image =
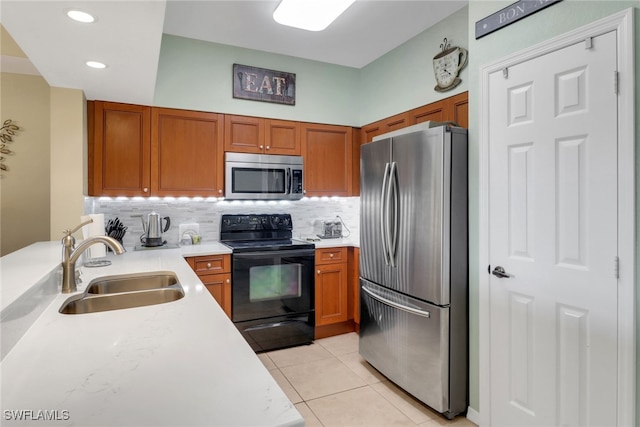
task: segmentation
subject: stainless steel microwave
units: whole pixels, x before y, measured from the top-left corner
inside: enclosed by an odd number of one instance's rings
[[[303,156],[263,155],[259,154],[235,153],[227,152],[225,156],[225,198],[232,200],[296,200],[303,198]]]

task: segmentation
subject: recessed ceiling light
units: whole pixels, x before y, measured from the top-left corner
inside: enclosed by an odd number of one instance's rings
[[[67,16],[72,19],[78,22],[87,23],[91,23],[95,21],[95,18],[90,14],[86,12],[74,9],[67,11]]]
[[[106,64],[96,61],[86,61],[86,65],[92,68],[101,69],[102,69],[106,68]]]
[[[274,12],[273,15],[274,20],[280,24],[311,31],[321,31],[328,27],[331,23],[351,5],[356,0],[282,0]]]

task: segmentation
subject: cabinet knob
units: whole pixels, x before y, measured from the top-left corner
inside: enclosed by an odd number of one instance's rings
[[[222,194],[223,192],[222,188],[221,190],[220,188],[218,191],[219,194]]]
[[[143,190],[144,193],[147,193],[148,192],[148,188],[146,187],[144,187]]]
[[[270,146],[266,146],[266,150],[269,150],[270,148]]]
[[[319,270],[317,270],[317,274],[320,275],[321,273],[321,271]]]
[[[226,283],[230,283],[230,279],[226,279]]]
[[[329,256],[331,257],[329,258],[333,258],[334,256],[334,255],[332,252]]]
[[[262,150],[264,147],[265,146],[261,145],[258,147]]]
[[[211,263],[207,263],[207,267],[209,270],[212,266]]]

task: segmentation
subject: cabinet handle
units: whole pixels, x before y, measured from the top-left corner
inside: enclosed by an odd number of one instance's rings
[[[332,252],[330,255],[330,258],[333,258],[334,256],[334,255]]]
[[[219,194],[222,194],[223,192],[222,188],[221,190],[220,188],[218,191]]]
[[[144,187],[143,190],[144,193],[147,193],[148,192],[148,188],[146,187]]]
[[[317,270],[317,274],[320,275],[321,273],[321,271],[319,270]]]
[[[207,263],[207,267],[209,270],[212,266],[211,263]]]
[[[230,283],[230,279],[226,279],[226,283]]]
[[[266,150],[269,150],[270,148],[270,146],[266,146]]]
[[[261,145],[258,147],[262,150],[264,147],[265,146]]]

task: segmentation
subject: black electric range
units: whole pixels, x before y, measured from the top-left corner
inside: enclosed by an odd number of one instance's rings
[[[222,215],[220,241],[231,248],[236,253],[260,250],[312,249],[316,247],[313,243],[292,239],[292,232],[293,226],[290,214],[264,214],[234,215],[227,214]]]
[[[293,226],[290,214],[268,214],[222,215],[220,241],[231,248],[232,280],[231,290],[232,310],[232,321],[253,349],[257,352],[310,343],[314,340],[315,312],[314,307],[315,283],[315,244],[292,239]]]

